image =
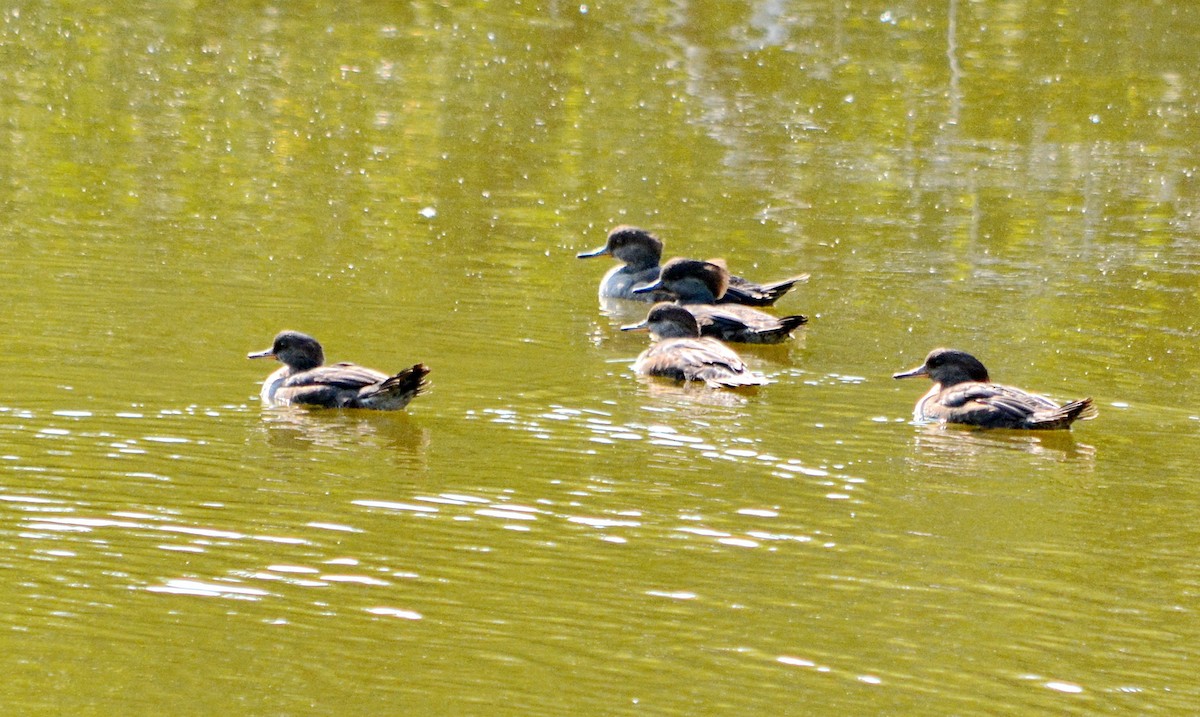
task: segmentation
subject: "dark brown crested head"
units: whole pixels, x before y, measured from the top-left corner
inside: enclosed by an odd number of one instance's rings
[[[678,295],[684,303],[709,303],[722,297],[728,288],[729,282],[729,273],[721,260],[704,261],[684,258],[673,258],[664,265],[659,279],[667,290]]]
[[[969,382],[990,383],[990,378],[986,368],[980,361],[970,354],[960,350],[945,348],[938,348],[929,353],[919,370],[935,382],[945,386],[952,386],[960,383]]]
[[[684,307],[674,303],[664,302],[655,305],[650,311],[644,323],[647,325],[652,336],[660,339],[671,338],[699,338],[701,334],[699,326],[694,316]]]
[[[323,349],[317,340],[310,336],[297,331],[281,331],[274,339],[272,347],[268,352],[252,355],[252,357],[267,356],[272,356],[278,360],[296,371],[303,371],[318,367],[324,363]]]
[[[641,265],[657,265],[661,258],[663,249],[663,244],[661,240],[646,230],[634,226],[620,225],[611,230],[606,240],[605,249],[607,253],[628,264]]]

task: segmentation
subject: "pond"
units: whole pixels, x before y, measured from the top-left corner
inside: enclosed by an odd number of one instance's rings
[[[1200,402],[1195,373],[1200,314],[1199,16],[1181,3],[995,1],[987,3],[643,2],[624,3],[67,3],[0,10],[0,215],[5,387],[0,403],[0,595],[5,621],[3,705],[21,714],[908,714],[1185,714],[1197,711]],[[751,391],[717,391],[635,376],[630,367],[649,339],[618,329],[645,317],[647,304],[597,299],[609,258],[575,259],[621,223],[654,230],[671,256],[722,257],[736,273],[762,280],[812,275],[771,311],[810,317],[789,343],[735,348],[770,384]],[[1068,432],[973,431],[912,423],[912,407],[929,382],[891,380],[940,345],[971,351],[998,380],[1067,400],[1092,396],[1100,415]],[[257,390],[275,364],[244,359],[286,327],[319,337],[328,356],[393,372],[424,361],[433,387],[401,413],[263,408]]]

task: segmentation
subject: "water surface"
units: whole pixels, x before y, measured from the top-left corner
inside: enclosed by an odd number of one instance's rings
[[[285,6],[259,3],[27,6],[0,13],[0,203],[5,390],[0,398],[0,538],[5,632],[3,704],[13,713],[675,714],[1184,714],[1198,710],[1194,466],[1200,427],[1194,374],[1200,275],[1196,14],[1176,3],[949,2],[932,9],[910,2],[867,9],[819,2]],[[646,307],[598,304],[595,288],[608,260],[574,260],[620,222],[654,228],[673,254],[725,257],[736,272],[762,279],[813,274],[778,310],[812,318],[793,343],[738,350],[774,383],[748,394],[687,389],[631,375],[646,338],[617,331]],[[1093,395],[1102,415],[1066,434],[981,433],[910,424],[911,407],[927,386],[889,378],[941,344],[975,352],[998,379],[1066,399]],[[435,387],[400,414],[263,410],[256,393],[270,366],[242,358],[288,327],[317,335],[330,358],[386,369],[429,363]]]

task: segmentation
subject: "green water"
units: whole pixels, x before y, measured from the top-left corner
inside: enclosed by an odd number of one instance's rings
[[[1199,15],[1187,2],[950,2],[871,5],[813,2],[126,4],[50,3],[0,8],[0,336],[0,569],[0,701],[6,714],[724,714],[1186,714],[1197,712],[1200,403],[1195,380],[1200,294]],[[725,258],[736,272],[763,280],[812,273],[778,309],[812,318],[793,343],[738,350],[774,383],[752,394],[689,390],[633,376],[629,366],[647,340],[616,329],[644,315],[645,306],[600,306],[595,290],[610,261],[574,259],[621,222],[654,228],[672,254]],[[890,380],[940,344],[971,350],[1001,380],[1065,399],[1094,396],[1101,416],[1065,434],[978,433],[911,425],[910,410],[927,385]],[[399,414],[263,410],[257,387],[273,366],[243,358],[285,327],[317,335],[330,358],[395,371],[421,360],[432,367],[433,390]]]

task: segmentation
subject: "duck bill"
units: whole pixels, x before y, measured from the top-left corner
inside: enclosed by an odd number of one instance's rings
[[[648,293],[657,290],[662,289],[663,285],[661,279],[656,281],[635,287],[632,289],[632,293],[640,294],[643,293]]]
[[[926,367],[923,365],[906,371],[900,372],[893,375],[893,379],[902,379],[929,375]]]
[[[621,331],[636,332],[649,332],[649,325],[647,321],[643,321],[639,323],[626,325],[620,327]]]
[[[276,357],[271,349],[267,349],[262,351],[256,352],[252,352],[247,354],[247,359],[271,358]]]
[[[589,251],[582,252],[577,254],[577,258],[583,259],[584,258],[590,258],[609,254],[607,246]]]

